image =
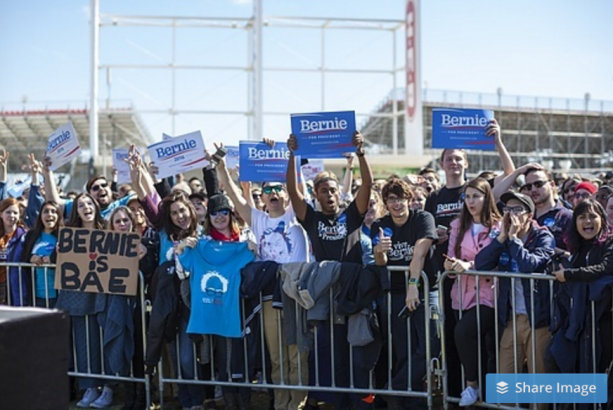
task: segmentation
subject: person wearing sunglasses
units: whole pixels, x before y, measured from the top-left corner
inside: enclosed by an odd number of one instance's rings
[[[119,206],[127,206],[128,202],[136,195],[132,193],[114,201],[110,183],[104,175],[96,175],[89,179],[86,185],[86,190],[96,201],[100,207],[100,214],[104,219],[108,219],[112,211]],[[45,200],[52,201],[64,207],[64,215],[70,215],[73,205],[73,200],[61,198],[58,191],[53,173],[50,169],[51,163],[47,158],[43,171],[45,192]]]
[[[576,185],[574,192],[573,204],[573,208],[575,208],[583,201],[590,198],[597,192],[598,188],[592,182],[584,181]]]
[[[556,253],[566,253],[566,245],[564,241],[564,236],[567,229],[572,220],[572,212],[566,207],[558,196],[557,189],[553,180],[553,176],[551,172],[544,169],[540,164],[534,163],[529,163],[520,167],[511,175],[493,188],[493,192],[496,198],[500,198],[504,194],[509,191],[512,185],[520,175],[524,175],[525,179],[525,183],[520,187],[519,192],[530,197],[533,202],[535,209],[533,218],[540,226],[547,227],[554,236],[556,249]]]
[[[532,282],[528,279],[517,279],[513,281],[509,278],[501,278],[498,283],[498,320],[503,329],[499,357],[499,373],[520,373],[526,360],[529,373],[546,373],[544,358],[551,339],[550,326],[550,281],[541,280]],[[551,232],[537,223],[533,218],[535,211],[535,205],[529,196],[511,191],[502,195],[503,208],[503,220],[500,231],[495,239],[475,256],[475,270],[487,271],[515,272],[528,274],[535,273],[544,273],[554,254],[555,241]],[[534,408],[540,409],[548,409],[548,404],[540,404]]]
[[[258,244],[258,261],[273,261],[279,263],[308,262],[308,244],[305,231],[298,221],[284,183],[269,181],[263,183],[260,190],[261,200],[267,212],[262,211],[258,206],[249,205],[230,176],[225,161],[221,159],[217,166],[219,180],[226,187],[228,195],[235,205],[236,209],[251,228]],[[271,376],[274,383],[279,384],[283,381],[288,384],[298,384],[300,379],[306,382],[308,375],[307,355],[298,353],[297,344],[287,345],[285,338],[284,324],[273,305],[272,300],[264,295],[264,302],[262,306],[264,327],[264,335],[272,366]],[[306,391],[300,390],[274,389],[274,408],[278,410],[285,409],[295,410],[302,407],[306,397]],[[274,148],[273,140],[265,139],[265,143]],[[302,371],[301,378],[298,369]]]

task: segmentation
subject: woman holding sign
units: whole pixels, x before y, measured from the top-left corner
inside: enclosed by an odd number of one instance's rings
[[[93,293],[77,291],[59,290],[56,308],[66,311],[71,317],[71,324],[75,356],[73,360],[77,372],[82,373],[102,374],[101,337],[97,316],[106,306],[106,295],[101,293]],[[106,223],[100,214],[100,209],[96,200],[87,193],[81,193],[75,199],[67,226],[92,229],[104,229]],[[90,407],[101,408],[112,404],[113,392],[108,386],[103,386],[105,380],[80,376],[78,380],[78,387],[85,392],[81,400],[77,403],[77,407]],[[106,367],[104,373],[109,373]]]
[[[109,304],[115,302],[126,302],[131,307],[133,320],[124,324],[125,333],[132,333],[126,338],[124,334],[124,345],[123,352],[129,352],[124,356],[125,362],[119,365],[124,368],[129,367],[129,362],[130,356],[133,356],[132,362],[133,368],[133,377],[144,378],[144,348],[143,333],[142,308],[140,288],[141,278],[139,277],[138,293],[134,302],[133,297],[118,295],[109,295]],[[111,231],[128,233],[135,232],[135,218],[130,209],[125,206],[120,206],[112,211],[109,220],[110,224],[109,227]],[[145,387],[143,383],[127,383],[126,387],[125,404],[124,409],[141,409],[146,406]],[[147,259],[155,259],[155,256],[147,252],[147,248],[141,243],[138,250],[139,264],[139,269],[142,273],[144,267],[150,264]],[[119,300],[110,300],[114,298]]]

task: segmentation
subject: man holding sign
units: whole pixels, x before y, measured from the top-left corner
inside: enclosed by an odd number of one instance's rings
[[[251,228],[258,242],[258,260],[276,262],[280,264],[294,262],[308,262],[308,244],[305,231],[298,222],[284,184],[280,182],[263,182],[261,198],[265,205],[267,213],[249,205],[230,176],[224,160],[218,162],[217,168],[220,181],[226,189],[228,195],[234,204],[235,208],[244,220]],[[273,305],[272,299],[264,295],[263,312],[264,333],[267,348],[269,352],[272,366],[271,376],[274,383],[280,384],[282,380],[281,375],[288,375],[289,379],[285,383],[297,385],[301,379],[306,383],[308,367],[306,354],[299,354],[297,344],[286,345],[283,323]],[[276,389],[274,404],[276,410],[296,410],[301,408],[306,396],[306,391],[280,389]],[[275,142],[264,138],[264,143],[271,148],[275,148]],[[303,373],[300,377],[298,369]]]
[[[353,150],[358,157],[361,176],[363,182],[354,199],[344,210],[340,210],[340,189],[338,179],[333,174],[325,172],[319,174],[314,181],[314,190],[316,198],[321,205],[321,212],[317,211],[305,201],[304,195],[298,190],[294,153],[299,149],[299,142],[295,135],[291,134],[286,145],[290,151],[287,172],[287,188],[292,205],[299,221],[305,229],[311,242],[314,256],[318,262],[328,260],[362,264],[361,227],[365,214],[369,208],[371,186],[373,182],[372,172],[366,159],[363,147],[364,138],[359,132],[355,131],[352,138]],[[321,326],[318,341],[319,347],[330,346],[334,352],[335,379],[337,386],[348,387],[350,379],[348,364],[350,351],[346,336],[347,324],[334,324],[333,346],[331,346],[330,323]],[[373,408],[371,395],[343,394],[336,394],[334,406],[338,409],[351,408],[352,403],[357,410]],[[359,366],[354,366],[353,382],[357,388],[368,388],[369,372]],[[356,353],[358,349],[354,349],[353,363],[361,363],[360,359]],[[325,381],[319,380],[324,385]]]

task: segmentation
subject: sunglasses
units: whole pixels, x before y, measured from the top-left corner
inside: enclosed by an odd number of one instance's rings
[[[91,187],[90,190],[94,192],[98,192],[101,189],[107,188],[108,187],[108,183],[104,182],[106,183],[102,183],[98,185],[96,185]]]
[[[540,180],[542,181],[536,181],[532,183],[528,183],[523,185],[521,188],[521,190],[525,190],[529,191],[531,190],[533,186],[537,189],[541,188],[542,187],[548,183],[550,181],[544,181]]]
[[[262,192],[265,194],[269,195],[270,194],[274,191],[274,192],[279,193],[284,190],[282,185],[275,185],[273,186],[266,186],[262,188]]]
[[[224,215],[222,216],[227,216],[230,214],[230,210],[226,209],[221,209],[223,210],[215,211],[211,211],[210,214],[211,217],[215,217],[219,214]]]

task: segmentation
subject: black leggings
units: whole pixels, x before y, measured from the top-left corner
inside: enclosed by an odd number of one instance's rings
[[[460,360],[464,367],[466,380],[469,381],[478,381],[478,377],[479,373],[478,368],[478,341],[477,314],[477,306],[463,312],[462,318],[458,322],[455,328],[454,334],[457,349]],[[490,344],[487,339],[486,334],[492,336],[495,324],[494,314],[494,309],[482,305],[479,307],[480,321],[481,355],[482,363],[482,369],[487,369],[488,356],[486,353]]]

